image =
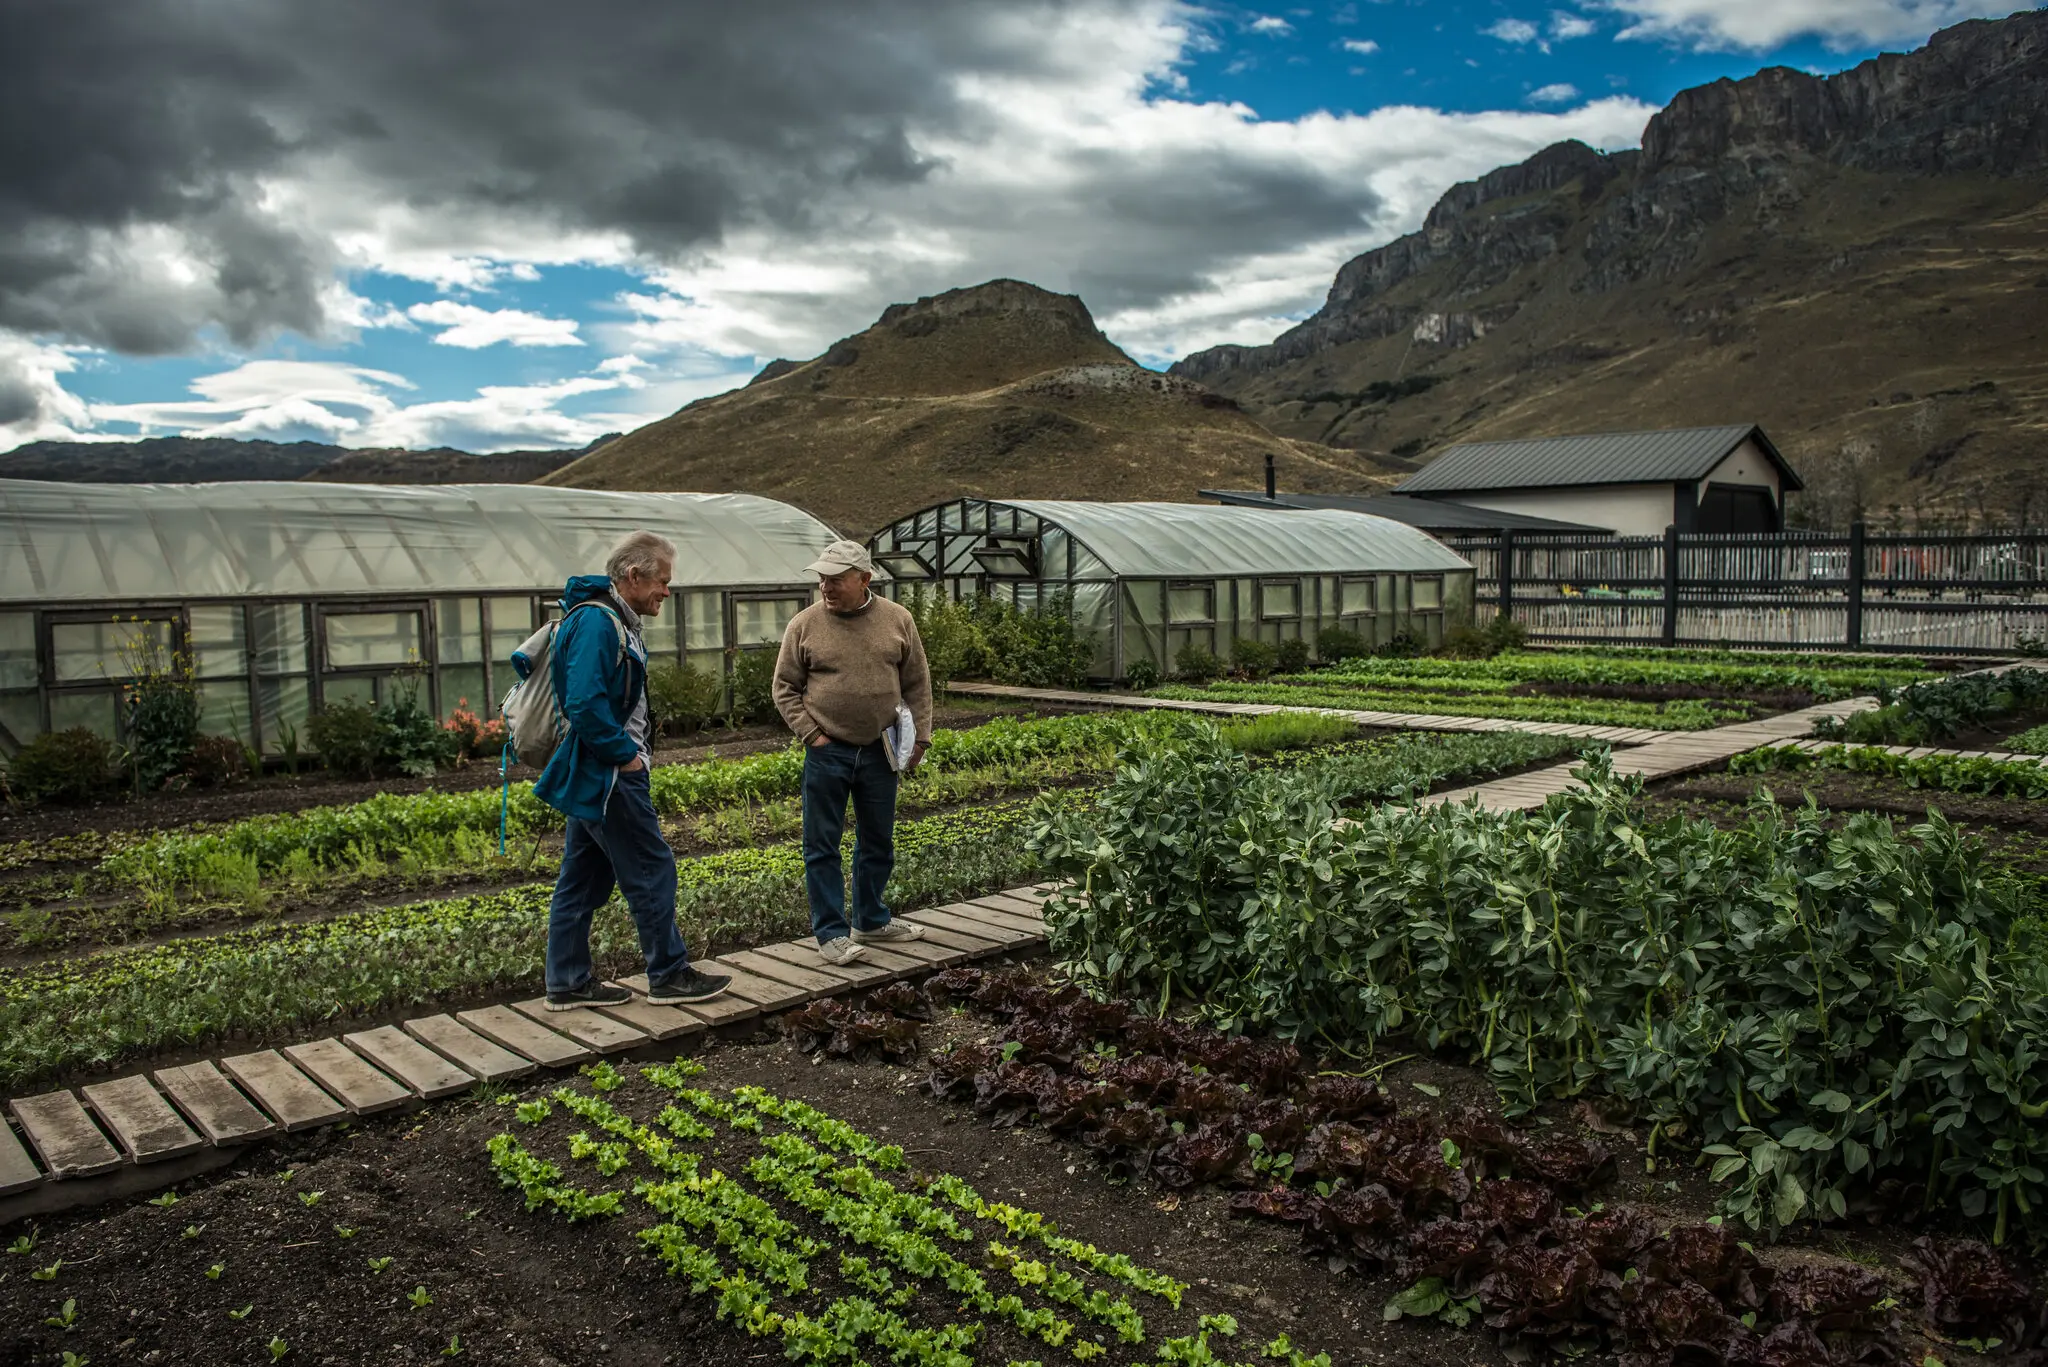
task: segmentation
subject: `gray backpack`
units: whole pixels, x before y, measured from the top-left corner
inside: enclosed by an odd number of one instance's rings
[[[627,631],[617,612],[601,603],[587,602],[579,604],[559,621],[548,623],[534,633],[514,652],[529,661],[528,673],[506,693],[500,711],[506,725],[508,745],[520,762],[537,769],[543,769],[566,736],[569,724],[558,697],[552,675],[552,653],[557,634],[575,612],[593,606],[610,619],[618,639],[619,659],[623,663],[627,650]]]

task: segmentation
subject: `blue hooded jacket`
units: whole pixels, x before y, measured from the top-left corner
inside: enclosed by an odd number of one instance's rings
[[[645,690],[646,657],[629,644],[622,658],[610,577],[600,574],[571,577],[560,602],[566,617],[555,637],[551,658],[556,694],[570,729],[533,786],[535,797],[571,817],[601,821],[616,781],[618,766],[630,763],[640,752],[624,727]],[[523,678],[532,663],[516,652],[512,662]],[[574,611],[581,604],[595,602],[610,610]]]

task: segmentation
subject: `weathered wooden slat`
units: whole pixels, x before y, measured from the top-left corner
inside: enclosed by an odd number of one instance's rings
[[[216,1147],[243,1144],[273,1133],[277,1127],[209,1061],[157,1070],[153,1079],[207,1140]]]
[[[404,1084],[391,1078],[353,1051],[339,1039],[330,1038],[287,1046],[284,1050],[286,1056],[355,1114],[373,1114],[400,1106],[411,1099],[412,1093]]]
[[[904,954],[901,945],[895,944],[888,945],[870,944],[861,947],[867,952],[863,962],[886,972],[891,981],[928,972],[931,968],[923,960]]]
[[[492,1006],[458,1013],[457,1020],[488,1039],[547,1067],[564,1067],[587,1060],[593,1051],[505,1006]]]
[[[649,1037],[631,1025],[601,1013],[594,1008],[582,1008],[561,1012],[548,1012],[545,997],[514,1002],[514,1010],[598,1053],[615,1053],[646,1043]]]
[[[466,1091],[475,1085],[476,1078],[394,1026],[383,1026],[369,1031],[349,1033],[342,1037],[343,1043],[381,1071],[401,1083],[416,1097],[429,1100]]]
[[[186,1123],[171,1104],[143,1076],[133,1076],[112,1081],[90,1084],[80,1089],[86,1103],[136,1163],[145,1163],[205,1148],[206,1141]]]
[[[930,922],[921,922],[926,928],[925,942],[956,949],[968,960],[1000,952],[1003,947],[1001,943],[991,939],[940,926]]]
[[[701,1032],[707,1028],[704,1020],[676,1007],[652,1004],[636,996],[632,1001],[621,1005],[596,1008],[600,1013],[633,1027],[652,1040],[664,1040]]]
[[[708,1001],[667,1008],[682,1011],[697,1018],[710,1028],[750,1020],[761,1014],[760,1005],[729,990],[725,995]],[[644,996],[649,990],[649,983],[644,973],[616,980],[617,984]],[[709,971],[723,972],[716,964],[707,965]]]
[[[0,1197],[34,1189],[44,1181],[44,1177],[5,1118],[0,1118]]]
[[[757,1002],[764,1011],[778,1010],[842,990],[844,983],[823,973],[801,968],[745,950],[721,956],[716,962],[735,976],[731,991]]]
[[[890,971],[864,959],[845,964],[829,964],[820,957],[814,939],[759,946],[754,953],[831,978],[851,988],[880,985],[892,980]]]
[[[108,1140],[70,1091],[60,1091],[13,1100],[8,1104],[52,1181],[88,1177],[120,1167],[124,1162],[121,1152]]]
[[[987,904],[978,900],[973,900],[952,906],[946,909],[968,918],[1009,925],[1022,930],[1033,936],[1040,936],[1043,932],[1042,919],[1029,916],[1012,908]]]
[[[528,1075],[538,1067],[533,1061],[506,1049],[471,1030],[450,1015],[444,1014],[404,1021],[403,1028],[406,1033],[481,1081],[490,1082]]]
[[[1010,949],[1039,938],[1035,933],[1009,923],[967,916],[955,908],[936,908],[907,913],[906,918],[984,938],[1004,949]]]
[[[865,946],[871,949],[882,949],[930,969],[942,968],[965,960],[968,956],[958,949],[938,942],[926,927],[926,934],[916,940],[898,940],[882,946]]]
[[[345,1107],[273,1049],[221,1059],[220,1066],[255,1099],[262,1108],[290,1132],[330,1123],[348,1114]]]
[[[973,899],[975,903],[1018,916],[1035,925],[1042,925],[1044,918],[1043,903],[1007,893],[996,893],[984,898]]]

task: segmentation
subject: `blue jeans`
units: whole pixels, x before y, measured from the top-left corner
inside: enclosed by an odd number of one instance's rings
[[[849,796],[853,803],[856,837],[853,859],[853,925],[866,932],[888,924],[891,913],[882,898],[894,865],[893,829],[899,776],[889,763],[885,745],[880,739],[864,746],[832,740],[805,750],[802,795],[803,842],[806,886],[814,933],[820,945],[849,934],[840,848]]]
[[[652,805],[649,772],[618,773],[601,821],[568,818],[564,853],[551,904],[545,965],[545,985],[548,992],[575,992],[592,979],[589,933],[594,912],[608,900],[615,885],[622,892],[635,923],[650,984],[655,986],[689,966],[687,952],[676,922],[677,865]]]

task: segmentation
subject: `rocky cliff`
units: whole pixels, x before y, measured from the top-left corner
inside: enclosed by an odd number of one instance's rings
[[[1640,149],[1606,154],[1571,141],[1447,191],[1418,230],[1346,263],[1318,312],[1268,345],[1217,347],[1183,359],[1172,371],[1221,391],[1284,434],[1405,456],[1462,437],[1754,419],[1820,461],[1849,444],[1875,447],[1907,502],[1928,492],[1903,487],[1904,471],[1931,450],[1961,438],[1979,466],[2044,434],[2043,249],[2048,249],[2048,10],[1947,28],[1914,53],[1885,55],[1828,78],[1777,67],[1681,92],[1648,123]],[[1923,404],[1935,390],[1975,395],[1969,403]]]

